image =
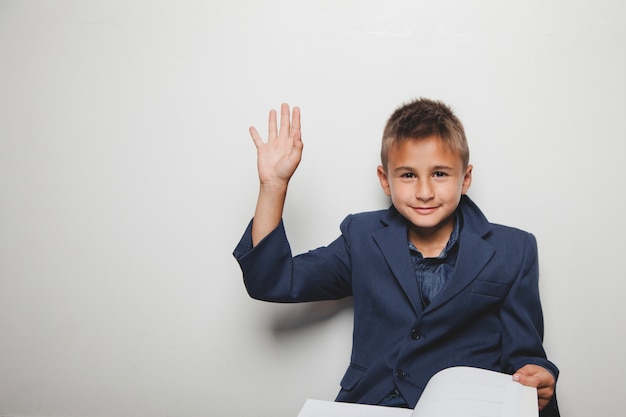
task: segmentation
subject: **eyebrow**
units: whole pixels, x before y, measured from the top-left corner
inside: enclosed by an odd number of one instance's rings
[[[450,171],[454,170],[454,168],[449,166],[443,165],[436,165],[431,168],[434,171]],[[413,172],[416,170],[412,167],[408,166],[401,166],[394,169],[394,172],[398,172],[409,171]]]
[[[393,172],[400,172],[407,171],[414,172],[415,170],[411,167],[403,166],[401,166],[394,169]]]

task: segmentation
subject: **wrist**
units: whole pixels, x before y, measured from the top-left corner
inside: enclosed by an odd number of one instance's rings
[[[271,181],[260,181],[259,189],[261,193],[268,193],[273,194],[277,193],[282,194],[286,193],[288,186],[288,180],[283,181],[281,180],[273,180]]]

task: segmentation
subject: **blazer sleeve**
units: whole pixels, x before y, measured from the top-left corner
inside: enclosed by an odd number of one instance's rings
[[[339,299],[351,294],[350,252],[343,234],[328,246],[319,248],[294,257],[286,236],[284,225],[282,221],[273,231],[254,247],[252,247],[251,229],[252,220],[233,253],[243,273],[244,283],[250,296],[256,299],[278,302],[300,302]]]
[[[501,310],[502,332],[503,367],[511,374],[526,364],[533,364],[541,366],[553,374],[556,382],[559,374],[559,369],[547,357],[543,347],[543,336],[544,328],[543,317],[538,288],[538,256],[536,238],[529,232],[523,246],[523,257],[520,270],[504,302]],[[559,414],[555,396],[547,407],[542,411],[541,416],[558,416]]]

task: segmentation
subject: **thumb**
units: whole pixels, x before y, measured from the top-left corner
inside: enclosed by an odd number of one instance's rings
[[[534,387],[538,387],[540,382],[539,378],[535,374],[534,372],[526,372],[526,369],[522,368],[515,372],[512,377],[513,381],[519,382],[523,385]]]

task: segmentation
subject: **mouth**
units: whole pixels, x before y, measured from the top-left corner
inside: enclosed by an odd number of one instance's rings
[[[438,208],[434,207],[413,207],[413,210],[417,213],[423,215],[425,215],[433,213]]]

